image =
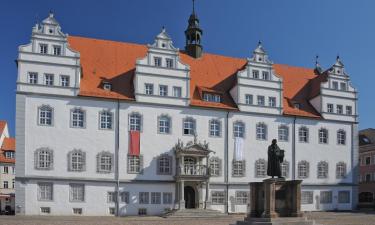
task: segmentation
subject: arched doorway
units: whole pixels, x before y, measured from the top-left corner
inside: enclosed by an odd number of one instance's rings
[[[185,208],[189,209],[190,208],[195,208],[195,192],[194,188],[193,188],[190,186],[185,186],[184,189],[184,196],[185,204]]]

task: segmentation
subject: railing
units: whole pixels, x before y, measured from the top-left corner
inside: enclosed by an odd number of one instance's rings
[[[178,175],[191,176],[207,176],[208,174],[208,170],[206,165],[185,165],[181,167],[179,167],[179,171]]]

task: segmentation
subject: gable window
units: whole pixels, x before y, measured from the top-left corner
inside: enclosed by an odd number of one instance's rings
[[[267,125],[264,123],[258,123],[256,126],[256,136],[257,140],[266,140],[267,138]]]
[[[336,90],[338,90],[338,82],[334,81],[332,83],[332,88]]]
[[[139,192],[139,204],[149,204],[149,192]]]
[[[267,164],[266,160],[262,159],[260,159],[255,162],[255,177],[261,178],[262,177],[266,177],[267,165]]]
[[[49,86],[53,86],[54,82],[54,75],[52,74],[45,74],[45,85]]]
[[[249,197],[249,193],[246,191],[236,191],[235,194],[235,201],[237,205],[246,205],[248,202]]]
[[[34,72],[30,72],[28,75],[28,79],[29,77],[28,82],[31,84],[37,84],[38,82],[38,74]]]
[[[44,105],[38,108],[38,116],[39,114],[38,123],[39,125],[52,126],[53,116],[53,110],[50,106]]]
[[[84,184],[70,184],[70,201],[73,202],[83,202],[85,200],[84,195],[85,197],[85,188]]]
[[[328,142],[328,130],[324,128],[320,128],[322,129],[319,129],[319,143],[322,144],[327,144]]]
[[[130,174],[136,174],[141,173],[141,172],[143,165],[143,158],[140,154],[140,156],[132,155],[128,155],[128,168],[127,172]]]
[[[164,134],[169,134],[170,132],[170,119],[169,117],[164,115],[165,116],[160,116],[158,119],[158,129],[159,133]]]
[[[346,83],[341,82],[340,85],[340,90],[345,91],[346,91],[347,88]]]
[[[289,137],[289,130],[288,126],[284,125],[280,125],[278,129],[278,140],[281,141],[288,141]]]
[[[211,194],[211,198],[212,204],[220,205],[224,204],[225,198],[225,192],[223,191],[212,191]]]
[[[192,118],[185,118],[183,121],[183,134],[186,135],[194,135],[195,133],[195,120]]]
[[[336,164],[336,177],[337,179],[341,179],[346,177],[346,164],[344,162],[340,162]]]
[[[233,129],[234,137],[239,137],[243,138],[244,137],[245,127],[244,123],[239,121],[235,122],[233,125]]]
[[[306,161],[300,161],[298,164],[298,177],[301,178],[308,178],[309,176],[309,163]]]
[[[253,95],[249,94],[246,94],[245,97],[245,104],[250,105],[254,104],[253,103]]]
[[[245,161],[243,160],[233,160],[232,165],[232,176],[235,177],[241,177],[245,176]]]
[[[167,58],[166,59],[166,67],[169,68],[173,68],[174,67],[174,63],[173,59]]]
[[[276,107],[276,98],[274,97],[270,97],[268,98],[269,100],[269,107]]]
[[[331,204],[332,202],[332,191],[320,191],[320,203],[323,204]]]
[[[84,128],[85,126],[85,112],[82,110],[78,108],[76,108],[71,111],[71,127],[76,128]]]
[[[209,124],[210,128],[210,136],[215,137],[220,137],[221,133],[221,124],[219,120],[210,120]]]
[[[102,111],[99,113],[100,123],[100,129],[112,129],[112,113],[108,111]]]
[[[289,177],[289,162],[285,160],[280,164],[281,168],[281,176],[286,178]]]
[[[161,67],[162,65],[162,61],[161,57],[154,57],[154,65],[158,67]]]
[[[85,171],[86,156],[85,152],[84,152],[80,150],[74,150],[68,153],[69,164],[69,168],[68,166],[69,171]]]
[[[174,86],[173,89],[173,97],[175,97],[180,98],[182,95],[181,87]]]
[[[263,96],[257,96],[257,104],[260,106],[265,106],[265,97]]]
[[[47,148],[43,148],[36,150],[34,154],[35,154],[35,169],[44,170],[49,170],[53,169],[53,151]]]
[[[340,145],[345,145],[346,143],[346,132],[343,130],[339,130],[337,133],[337,144]]]
[[[111,173],[113,169],[113,154],[109,152],[102,152],[97,155],[97,172],[100,173]]]
[[[56,55],[61,55],[61,46],[55,46],[57,45],[53,46],[53,54]]]
[[[346,115],[352,115],[352,107],[350,106],[346,106]]]
[[[154,88],[153,84],[147,83],[145,85],[145,94],[148,95],[153,95],[154,93],[153,86]]]
[[[266,71],[262,71],[262,79],[265,80],[269,80],[269,73]]]
[[[61,75],[60,78],[60,82],[62,87],[69,87],[70,80],[69,76],[65,75]]]
[[[38,200],[41,201],[52,201],[53,199],[53,184],[51,183],[46,183],[42,182],[44,183],[38,183]]]
[[[336,106],[337,114],[343,114],[343,106],[342,105],[338,105]]]
[[[168,86],[164,85],[160,85],[159,88],[159,95],[162,96],[167,96],[168,94]]]
[[[140,114],[138,113],[131,113],[129,117],[129,127],[130,131],[140,131],[141,129],[141,121],[142,119]]]
[[[258,79],[259,77],[259,70],[252,70],[253,78]]]
[[[318,163],[317,170],[317,178],[321,179],[328,178],[328,163],[324,161],[322,161]]]
[[[221,160],[217,157],[214,157],[210,158],[209,164],[210,170],[210,175],[213,176],[220,176],[221,172]]]
[[[332,108],[334,108],[333,104],[328,103],[327,106],[327,112],[329,113],[333,113],[334,109]]]
[[[303,143],[307,143],[309,140],[309,133],[308,128],[304,127],[300,127],[302,128],[299,128],[299,142]]]
[[[40,53],[43,54],[47,54],[48,52],[48,45],[46,44],[41,44],[39,45],[40,49]]]
[[[159,175],[170,175],[172,172],[172,157],[168,155],[163,155],[158,158],[158,166],[157,170]]]

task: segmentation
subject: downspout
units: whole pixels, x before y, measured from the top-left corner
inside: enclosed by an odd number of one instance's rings
[[[295,160],[296,156],[296,137],[295,139],[296,133],[295,135],[296,131],[296,128],[295,130],[296,125],[296,121],[297,117],[295,116],[294,116],[293,120],[293,124],[292,128],[293,129],[292,138],[292,177],[294,181],[296,178],[296,167],[295,169],[296,164]]]
[[[226,187],[226,200],[225,213],[228,214],[229,210],[229,191],[228,174],[229,168],[228,170],[229,162],[229,157],[228,159],[229,153],[228,155],[229,147],[229,114],[230,112],[228,110],[226,117],[226,133],[225,138],[226,144],[226,148],[224,152],[225,164],[225,173],[224,180]]]
[[[116,117],[115,136],[115,177],[116,183],[115,187],[116,199],[115,203],[116,209],[116,216],[118,217],[120,216],[119,209],[120,209],[119,204],[120,195],[119,190],[120,185],[119,176],[119,133],[119,114],[120,104],[120,100],[117,100],[117,105],[116,114],[115,119]]]

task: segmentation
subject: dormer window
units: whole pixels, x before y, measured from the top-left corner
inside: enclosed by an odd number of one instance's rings
[[[13,156],[15,156],[14,152],[10,151],[6,151],[5,153],[5,157],[9,159],[14,159],[15,157]]]
[[[158,67],[161,67],[162,65],[162,61],[161,57],[154,57],[154,65]]]
[[[204,93],[203,96],[203,100],[209,102],[221,102],[221,96],[217,94]]]
[[[48,52],[48,45],[46,44],[40,44],[40,53],[43,54],[47,54]]]
[[[301,106],[300,103],[294,103],[294,108],[299,109],[300,109]]]
[[[111,91],[112,87],[112,85],[108,82],[103,82],[103,89],[109,91]]]
[[[53,54],[56,55],[61,55],[61,46],[53,46]]]
[[[167,58],[166,59],[166,67],[169,68],[173,68],[174,64],[173,66],[173,59]]]

